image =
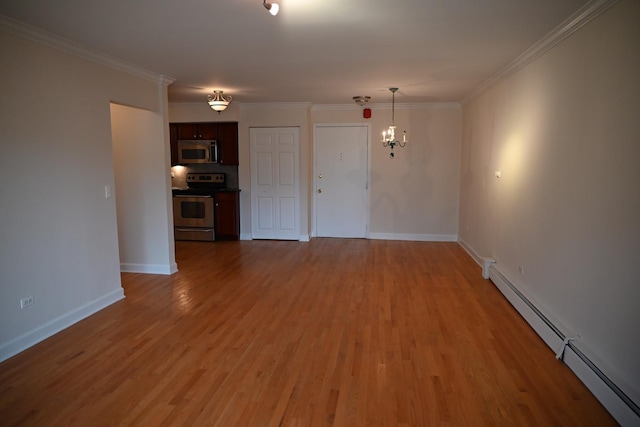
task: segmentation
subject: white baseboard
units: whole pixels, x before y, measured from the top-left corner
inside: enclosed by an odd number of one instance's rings
[[[565,349],[563,361],[595,396],[616,420],[621,426],[640,426],[640,417],[623,399],[619,394],[598,375],[578,353],[589,353],[580,348],[582,343],[573,340]],[[540,309],[517,289],[516,285],[503,275],[495,265],[489,269],[489,278],[526,321],[551,349],[556,353],[563,347],[563,341],[549,324],[545,322],[539,313]],[[609,378],[614,387],[620,389]],[[590,362],[598,371],[600,369]],[[557,330],[559,325],[553,325]],[[549,319],[545,319],[550,323]]]
[[[370,233],[367,239],[380,240],[388,240],[411,241],[420,241],[443,242],[454,242],[458,241],[458,235],[440,234],[411,234],[389,233]],[[301,235],[298,241],[305,242],[309,242],[311,239],[316,237],[314,232],[308,235]],[[252,235],[250,234],[241,234],[240,240],[253,240]]]
[[[465,241],[459,237],[458,242],[472,258],[477,263],[482,267],[482,277],[485,279],[490,279],[489,275],[490,267],[496,262],[495,259],[481,256]]]
[[[125,297],[123,288],[121,287],[99,298],[58,317],[44,324],[29,332],[7,342],[0,344],[0,362],[4,361],[34,345],[54,335],[64,329],[116,302]]]
[[[635,414],[631,408],[609,387],[596,375],[594,371],[587,366],[570,347],[566,348],[563,361],[594,395],[617,421],[623,427],[640,426],[640,415]]]
[[[247,233],[245,234],[241,234],[240,236],[240,240],[244,240],[246,241],[253,240],[252,234]],[[298,240],[298,241],[303,242],[309,242],[310,240],[310,236],[301,234]],[[290,240],[293,241],[295,240]]]
[[[479,255],[464,239],[460,238],[458,238],[458,242],[467,253],[481,266],[483,266],[483,260],[484,258]]]
[[[121,272],[136,273],[154,274],[169,275],[176,273],[178,270],[176,262],[168,265],[164,264],[146,264],[124,263],[120,263],[120,268]]]
[[[455,242],[458,240],[458,236],[454,234],[414,234],[392,233],[369,233],[369,239],[380,240],[388,240],[411,241],[418,241],[441,242]]]

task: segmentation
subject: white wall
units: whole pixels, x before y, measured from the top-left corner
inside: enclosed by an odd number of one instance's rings
[[[514,75],[464,104],[460,228],[461,239],[477,254],[495,258],[499,269],[530,299],[570,337],[581,337],[574,343],[636,402],[640,402],[640,312],[640,133],[640,25],[640,2],[622,1]],[[493,175],[498,169],[503,174],[500,180]]]
[[[170,162],[166,148],[162,114],[111,103],[112,136],[115,176],[115,191],[117,210],[119,248],[121,271],[163,274],[171,274],[177,271],[173,237],[173,220],[166,207],[171,204],[167,170]]]
[[[158,83],[109,68],[0,30],[0,94],[0,243],[0,361],[124,296],[120,280],[115,197],[105,199],[105,185],[115,186],[112,156],[110,109],[111,101],[159,112],[161,87]],[[19,299],[33,295],[36,304],[20,310]]]

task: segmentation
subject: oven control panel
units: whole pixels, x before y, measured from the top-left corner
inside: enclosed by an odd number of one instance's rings
[[[225,186],[225,173],[188,173],[186,177],[187,185],[190,187],[204,187],[221,188]]]

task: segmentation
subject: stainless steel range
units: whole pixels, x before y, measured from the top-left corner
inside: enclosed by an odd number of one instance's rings
[[[188,189],[173,190],[174,240],[215,241],[215,229],[214,206],[213,197],[216,190],[226,188],[225,173],[187,173],[187,180]]]

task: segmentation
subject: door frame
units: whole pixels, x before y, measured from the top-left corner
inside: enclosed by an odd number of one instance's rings
[[[317,196],[318,186],[316,178],[318,174],[317,167],[317,129],[324,127],[365,127],[367,130],[367,163],[365,192],[366,222],[366,229],[365,238],[370,239],[370,212],[371,214],[370,197],[371,169],[371,151],[372,147],[371,132],[371,123],[314,123],[313,128],[313,173],[312,177],[313,183],[313,196],[311,199],[313,204],[312,208],[311,229],[311,237],[317,237]]]

